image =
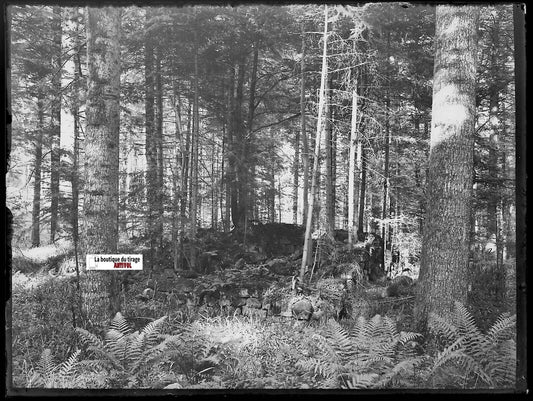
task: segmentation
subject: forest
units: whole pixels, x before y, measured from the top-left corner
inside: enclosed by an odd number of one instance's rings
[[[516,4],[427,5],[399,2],[352,4],[134,6],[14,5],[7,6],[9,149],[5,196],[10,218],[10,298],[6,306],[8,391],[15,395],[33,389],[159,389],[166,393],[242,390],[472,389],[517,391],[525,361],[517,344],[517,241],[515,76]],[[93,262],[122,261],[106,270],[95,268]]]

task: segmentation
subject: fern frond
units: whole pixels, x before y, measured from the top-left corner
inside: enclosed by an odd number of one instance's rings
[[[446,363],[450,360],[456,358],[461,357],[461,355],[464,355],[462,345],[463,338],[458,338],[454,343],[447,347],[441,352],[438,353],[436,358],[434,362],[433,371]]]
[[[59,366],[59,376],[62,378],[67,378],[72,375],[74,369],[77,364],[78,360],[77,362],[78,357],[81,352],[82,351],[78,349],[65,361]]]
[[[87,345],[87,346],[99,348],[103,348],[104,345],[102,341],[98,337],[84,329],[76,327],[78,328],[75,329],[78,334],[83,345]]]
[[[167,318],[167,315],[149,323],[142,329],[141,334],[144,334],[146,339],[147,345],[148,346],[154,345],[159,337],[161,328],[163,324]]]
[[[516,329],[516,315],[511,315],[507,313],[503,313],[496,321],[487,332],[487,336],[491,344],[499,344],[503,340],[514,334]]]
[[[516,379],[516,343],[513,339],[509,339],[500,343],[498,347],[495,350],[491,359],[485,369],[488,375],[495,381],[498,386],[507,387],[514,387]]]
[[[376,387],[385,387],[396,381],[400,381],[407,376],[411,377],[415,376],[415,369],[422,363],[422,358],[418,357],[412,357],[404,360],[393,366],[393,368],[387,371],[380,379],[376,384]]]
[[[326,359],[332,362],[337,363],[339,362],[339,355],[335,351],[335,350],[329,342],[326,337],[319,334],[314,334],[313,339],[315,340],[314,344],[316,347],[323,355]]]
[[[49,348],[43,349],[43,351],[37,364],[37,372],[42,378],[45,383],[54,373],[57,368],[53,361],[53,357]]]
[[[367,373],[363,374],[356,374],[350,377],[345,383],[342,387],[350,389],[362,389],[372,387],[378,375],[374,373]]]
[[[139,360],[142,354],[146,348],[146,337],[145,333],[136,332],[127,337],[127,342],[126,357],[128,364],[133,363]]]
[[[456,326],[449,319],[445,318],[431,312],[428,319],[428,326],[431,334],[438,336],[442,336],[446,339],[453,342],[459,337],[459,332]]]
[[[328,342],[335,353],[341,358],[346,358],[353,357],[357,352],[354,342],[347,331],[337,322],[333,321],[329,321],[324,331],[324,336]]]
[[[420,333],[412,332],[407,332],[401,331],[399,335],[398,340],[400,344],[404,344],[408,343],[412,341],[416,341],[422,338],[423,337]]]
[[[469,376],[472,372],[476,375],[485,383],[494,388],[494,383],[490,376],[487,374],[481,365],[476,359],[468,355],[464,354],[463,353],[463,357],[456,359],[459,365],[463,366],[465,372],[465,376]]]
[[[460,335],[467,335],[476,336],[480,334],[480,332],[476,325],[474,317],[462,303],[455,301],[454,306],[453,320],[457,328]]]
[[[119,359],[114,355],[109,352],[103,348],[90,346],[86,349],[89,351],[95,356],[97,360],[104,364],[109,363],[115,368],[121,371],[125,369],[125,368]]]
[[[125,318],[120,312],[117,312],[115,316],[112,320],[109,327],[109,330],[115,330],[123,334],[123,336],[126,336],[132,333],[133,331],[130,325]]]

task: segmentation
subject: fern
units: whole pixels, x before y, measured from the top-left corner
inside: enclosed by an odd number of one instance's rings
[[[353,328],[349,331],[336,322],[330,320],[323,330],[321,335],[315,335],[315,344],[318,351],[317,355],[298,361],[297,366],[310,373],[315,377],[326,379],[326,383],[331,383],[333,378],[336,387],[356,388],[379,387],[384,387],[392,383],[395,378],[412,375],[413,370],[422,360],[403,351],[403,346],[421,337],[416,333],[398,333],[394,322],[390,318],[377,315],[368,321],[362,317],[358,318]]]
[[[169,348],[170,344],[178,340],[178,336],[161,336],[160,332],[166,317],[162,317],[148,324],[139,332],[132,329],[123,315],[119,312],[115,316],[111,322],[103,341],[94,335],[83,329],[76,329],[83,343],[95,359],[84,361],[83,365],[107,369],[110,374],[110,380],[114,380],[127,387],[132,387],[138,384],[144,375],[158,363],[170,357],[172,353]]]
[[[63,388],[76,387],[75,369],[78,363],[77,359],[80,353],[79,349],[65,361],[56,365],[53,361],[53,357],[50,349],[46,348],[41,354],[41,356],[37,364],[35,374],[30,381],[29,386],[30,387]]]
[[[446,345],[444,349],[436,355],[429,377],[443,378],[445,383],[458,384],[454,375],[456,368],[460,368],[463,373],[464,382],[463,386],[495,388],[501,386],[513,386],[515,378],[514,372],[516,365],[515,342],[514,338],[516,317],[505,314],[501,315],[485,334],[478,329],[472,316],[465,306],[456,301],[453,312],[445,317],[430,314],[429,325],[430,332],[438,338],[442,339]]]

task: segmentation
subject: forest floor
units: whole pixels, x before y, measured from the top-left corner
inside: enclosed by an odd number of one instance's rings
[[[76,309],[77,280],[73,268],[73,253],[68,244],[13,252],[12,298],[11,367],[14,387],[142,388],[195,389],[266,389],[447,387],[454,372],[434,374],[435,352],[425,348],[423,336],[411,332],[413,304],[412,281],[405,280],[391,292],[391,281],[369,282],[356,263],[344,260],[336,253],[338,262],[314,271],[314,278],[296,294],[293,290],[294,278],[301,262],[301,255],[290,246],[284,246],[284,254],[266,256],[259,251],[228,244],[218,239],[208,245],[201,272],[160,268],[153,271],[120,272],[123,311],[107,327],[96,324],[88,313],[82,319]],[[138,341],[139,332],[154,341]],[[463,385],[472,385],[471,378],[466,374]],[[119,352],[121,345],[130,350],[128,355]],[[157,263],[163,266],[169,263],[161,256]],[[354,280],[346,284],[347,269]],[[119,340],[111,334],[113,330],[121,334]],[[156,264],[145,258],[145,266]],[[93,348],[87,348],[89,336]],[[89,330],[85,334],[80,333],[80,328]],[[80,285],[86,284],[83,274]]]

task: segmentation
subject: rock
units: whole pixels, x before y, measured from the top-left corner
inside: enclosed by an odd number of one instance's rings
[[[168,279],[173,279],[177,277],[177,276],[176,272],[172,269],[170,268],[166,268],[168,269],[164,269],[163,274],[162,276]]]
[[[174,291],[178,293],[192,293],[194,290],[195,286],[194,281],[190,280],[192,279],[183,278],[177,281],[174,285]]]
[[[299,320],[309,320],[311,317],[314,311],[312,303],[308,298],[302,298],[291,304],[292,316]]]
[[[385,293],[386,297],[399,297],[413,295],[414,293],[414,280],[407,276],[398,276],[392,280],[391,284],[386,288]]]
[[[297,249],[289,256],[289,260],[293,261],[296,260],[301,259],[303,255],[303,247],[298,249]]]
[[[293,267],[287,263],[287,260],[279,258],[278,258],[270,260],[266,264],[267,268],[273,273],[279,275],[286,275],[284,276],[292,275]]]
[[[235,269],[240,269],[238,270],[242,269],[245,265],[245,260],[242,258],[240,258],[235,264]]]
[[[198,278],[199,274],[192,270],[180,270],[182,271],[178,271],[177,274],[179,277],[190,278],[195,279],[193,278]]]
[[[247,299],[246,304],[247,307],[250,308],[260,309],[262,305],[261,303],[258,299],[254,297],[251,297]]]

